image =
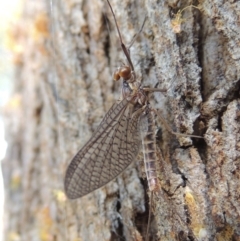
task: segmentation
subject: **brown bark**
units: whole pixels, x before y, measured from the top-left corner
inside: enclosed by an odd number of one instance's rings
[[[63,181],[66,168],[71,158],[89,138],[110,106],[120,97],[120,85],[112,81],[112,73],[125,59],[120,48],[115,26],[106,2],[98,0],[84,1],[33,1],[25,0],[23,19],[14,29],[18,38],[14,40],[22,46],[24,51],[16,56],[16,71],[15,92],[5,111],[6,134],[9,145],[3,168],[4,172],[6,192],[6,219],[5,240],[146,240],[145,236],[148,216],[147,185],[141,174],[141,162],[135,162],[124,173],[104,187],[78,200],[72,201],[66,200],[63,191]],[[130,43],[133,37],[138,31],[146,15],[148,19],[141,34],[131,49],[131,55],[138,77],[142,79],[143,85],[156,86],[169,89],[166,94],[154,93],[150,99],[152,107],[160,110],[165,119],[175,131],[190,134],[204,135],[204,140],[171,136],[163,125],[158,143],[159,153],[159,178],[162,188],[162,192],[153,194],[152,217],[150,228],[150,240],[240,240],[240,187],[239,172],[240,164],[239,87],[240,69],[239,64],[240,54],[239,43],[240,3],[236,1],[199,1],[200,11],[194,8],[188,8],[182,13],[181,30],[176,34],[176,26],[173,21],[178,11],[192,3],[188,1],[111,0],[125,43]],[[109,26],[104,15],[109,19]]]

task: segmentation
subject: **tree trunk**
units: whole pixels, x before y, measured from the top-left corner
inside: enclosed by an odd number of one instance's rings
[[[66,168],[74,154],[86,143],[111,105],[122,96],[120,85],[112,80],[112,74],[116,68],[126,62],[120,45],[113,19],[106,1],[97,0],[85,1],[32,1],[26,0],[22,20],[12,29],[16,43],[22,46],[23,51],[15,54],[16,73],[15,92],[5,111],[6,137],[9,145],[3,165],[6,191],[5,206],[6,213],[5,240],[84,240],[146,240],[146,234],[149,205],[149,191],[142,169],[141,156],[117,178],[102,188],[74,201],[66,199],[63,189],[63,182]],[[199,2],[198,9],[190,7],[181,12],[177,11],[197,2],[182,1],[112,0],[111,2],[124,42],[128,45],[140,28],[145,16],[147,20],[142,32],[131,47],[131,56],[138,78],[142,80],[142,85],[167,89],[166,93],[154,93],[149,96],[152,108],[157,109],[175,132],[205,136],[204,139],[172,136],[156,117],[156,124],[162,128],[157,131],[159,181],[162,188],[160,192],[154,193],[150,208],[152,213],[150,225],[149,240],[199,240],[240,240],[240,182],[239,178],[240,160],[240,109],[239,90],[240,68],[240,37],[239,32],[240,2],[212,0]]]

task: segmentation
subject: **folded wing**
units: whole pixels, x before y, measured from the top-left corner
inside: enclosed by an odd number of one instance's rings
[[[75,156],[68,167],[66,174],[64,183],[65,187],[65,192],[70,199],[73,199],[81,197],[103,186],[115,178],[135,159],[138,153],[140,144],[138,133],[138,122],[139,114],[133,115],[133,111],[134,105],[125,99],[114,104],[107,113],[96,131],[90,139],[84,146]]]

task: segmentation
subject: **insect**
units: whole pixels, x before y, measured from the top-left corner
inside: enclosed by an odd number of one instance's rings
[[[80,151],[75,155],[67,169],[64,183],[65,187],[65,192],[68,198],[73,199],[79,198],[103,186],[115,178],[129,166],[136,157],[139,151],[142,142],[144,149],[144,155],[146,171],[150,192],[159,188],[155,164],[156,158],[156,147],[154,135],[153,116],[153,111],[148,102],[148,93],[155,91],[163,91],[159,89],[143,88],[137,78],[130,56],[129,49],[124,45],[113,10],[108,0],[107,1],[113,14],[122,48],[129,64],[118,68],[114,75],[114,80],[123,79],[122,88],[122,93],[123,99],[114,104],[107,113],[97,129],[90,139]]]
[[[132,63],[129,50],[123,42],[114,12],[108,0],[107,1],[113,15],[122,49],[126,57],[128,64],[120,67],[114,72],[114,80],[122,79],[122,99],[114,104],[106,114],[99,126],[88,142],[83,147],[74,157],[67,169],[64,183],[66,196],[70,199],[74,199],[79,198],[107,184],[120,174],[134,161],[142,144],[143,148],[145,168],[149,189],[152,192],[160,190],[160,185],[158,181],[156,167],[156,142],[154,133],[155,129],[154,122],[154,117],[156,113],[167,127],[167,125],[156,110],[150,106],[148,98],[149,93],[157,91],[162,92],[167,90],[152,88],[148,88],[142,87],[141,83],[138,79]],[[176,134],[168,127],[167,128],[171,133]],[[179,135],[188,136],[190,135],[180,134]],[[143,25],[139,32],[142,32]],[[135,37],[130,46],[134,43]]]

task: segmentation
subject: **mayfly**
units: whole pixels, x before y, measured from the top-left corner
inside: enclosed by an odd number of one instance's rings
[[[142,31],[145,20],[142,27],[131,43],[128,49],[123,42],[114,12],[108,0],[107,1],[115,22],[122,49],[127,59],[128,64],[118,68],[114,75],[115,80],[122,78],[122,95],[123,99],[114,104],[107,113],[97,129],[90,139],[74,157],[67,169],[64,183],[65,187],[65,192],[68,198],[73,199],[79,198],[105,185],[115,178],[121,173],[134,161],[138,154],[142,142],[144,153],[145,170],[150,191],[156,191],[160,189],[157,176],[156,167],[156,146],[154,132],[154,123],[153,118],[155,113],[163,120],[156,110],[151,107],[148,100],[148,93],[156,91],[164,91],[159,89],[142,87],[140,82],[137,78],[130,56],[129,49],[138,35]],[[168,129],[171,133],[175,133]],[[164,124],[167,126],[166,121]],[[184,134],[178,134],[185,136]]]
[[[137,79],[136,74],[130,56],[129,49],[124,45],[118,25],[112,8],[108,0],[107,0],[114,18],[122,48],[129,64],[121,67],[114,73],[114,80],[123,79],[122,90],[123,99],[113,105],[107,113],[97,129],[91,138],[75,156],[68,167],[65,178],[65,192],[68,198],[73,199],[79,198],[103,186],[115,178],[129,166],[138,154],[141,143],[140,131],[143,135],[142,139],[145,151],[144,155],[148,162],[145,162],[146,172],[150,190],[152,191],[158,188],[155,164],[156,154],[153,130],[152,111],[148,102],[147,93],[151,91],[160,91],[157,89],[148,89],[142,88],[140,83]],[[139,127],[145,125],[145,127]]]

